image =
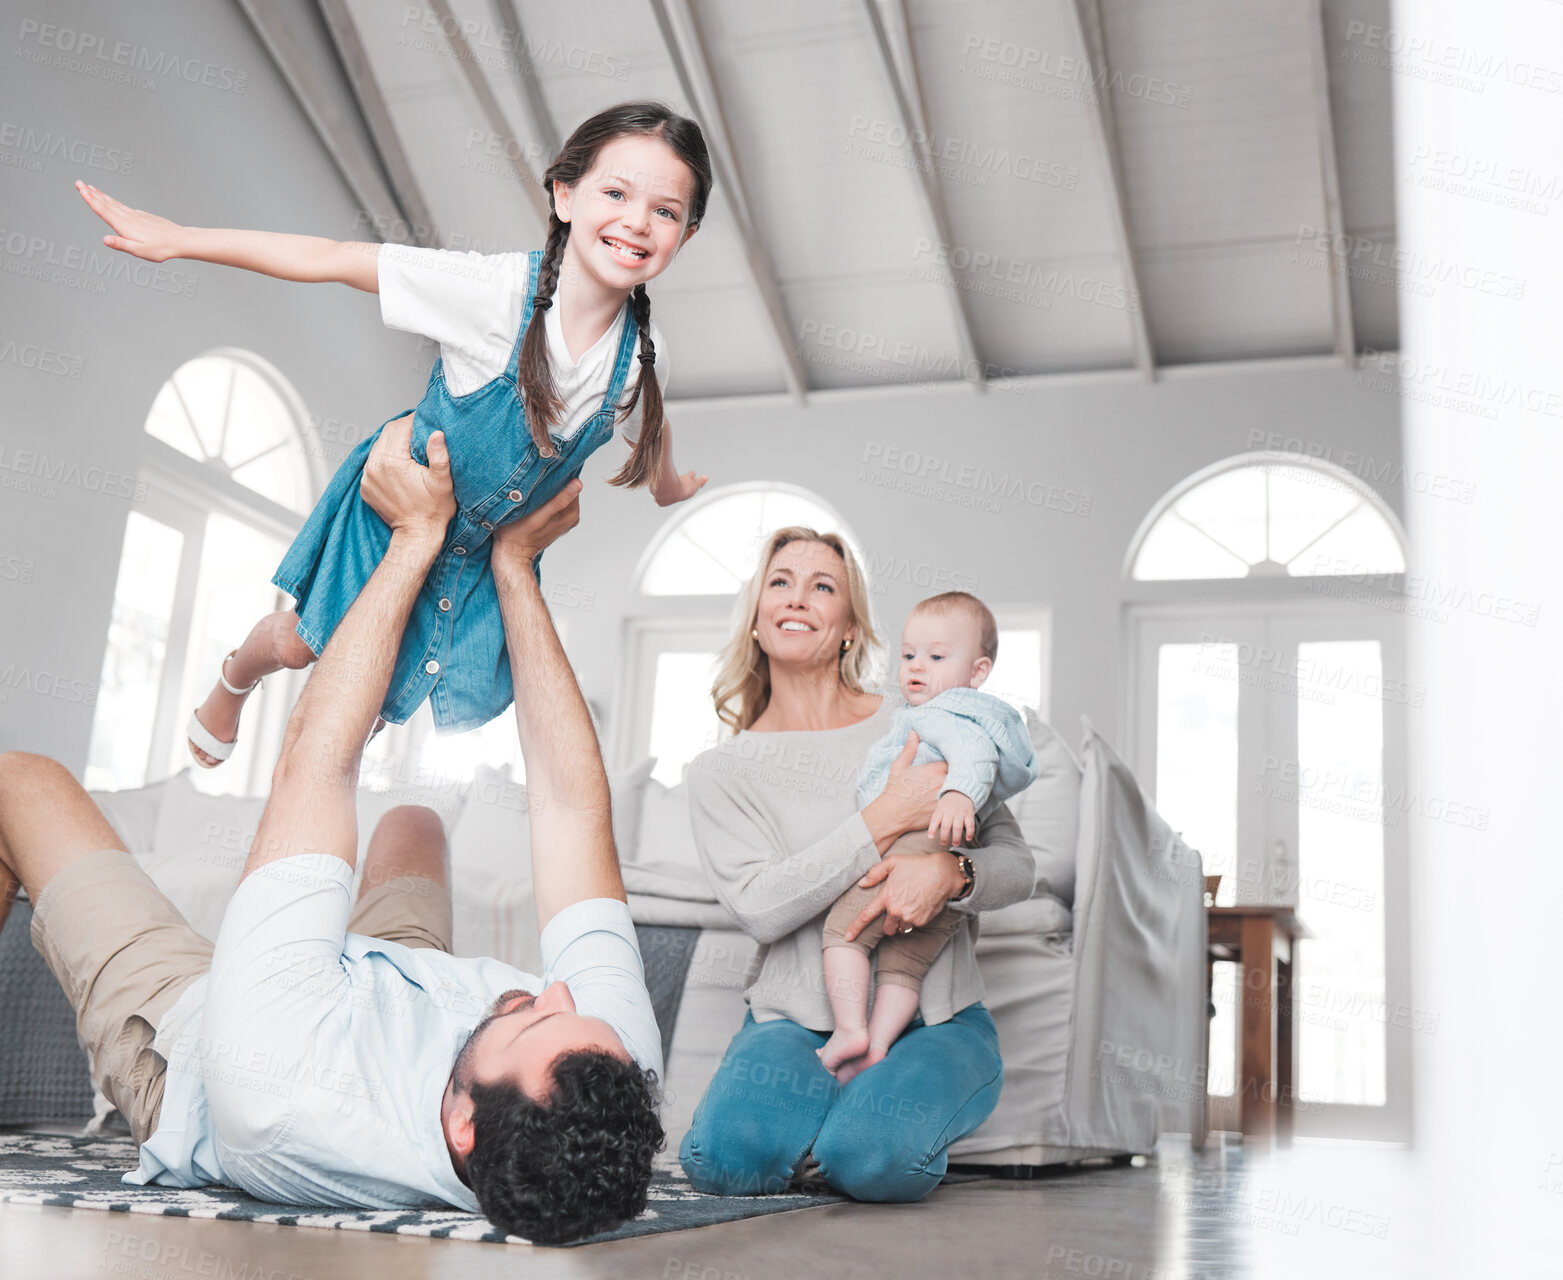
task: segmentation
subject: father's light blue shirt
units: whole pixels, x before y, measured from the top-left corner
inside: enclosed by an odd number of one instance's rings
[[[661,1044],[628,907],[616,899],[578,901],[555,916],[541,934],[544,975],[530,975],[492,958],[459,957],[346,932],[354,873],[340,857],[311,853],[271,862],[242,881],[225,914],[209,973],[190,987],[162,1020],[154,1046],[168,1063],[159,1123],[124,1182],[192,1187],[220,1181],[272,1202],[378,1209],[441,1203],[477,1213],[477,1200],[452,1167],[441,1122],[441,1102],[458,1051],[501,994],[513,988],[539,992],[554,979],[567,983],[579,1013],[606,1021],[638,1064],[663,1077]]]

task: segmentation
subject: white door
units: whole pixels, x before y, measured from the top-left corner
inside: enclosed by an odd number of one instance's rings
[[[1297,1134],[1409,1141],[1409,1035],[1437,1028],[1409,1004],[1405,828],[1428,808],[1406,791],[1405,720],[1422,699],[1405,681],[1400,617],[1375,609],[1327,611],[1275,602],[1253,606],[1141,607],[1130,614],[1133,708],[1131,759],[1161,812],[1203,856],[1207,874],[1222,874],[1217,904],[1291,904],[1307,929],[1295,966]],[[1232,966],[1218,966],[1210,1068],[1213,1124],[1236,1129],[1236,1100],[1221,1102],[1233,1090],[1236,987]]]

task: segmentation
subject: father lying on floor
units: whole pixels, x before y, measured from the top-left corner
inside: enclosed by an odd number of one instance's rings
[[[444,448],[432,440],[428,469],[409,458],[410,418],[385,429],[365,469],[364,495],[392,531],[385,557],[329,642],[291,716],[258,832],[214,945],[194,932],[131,857],[92,800],[60,764],[21,752],[0,754],[0,924],[21,882],[34,906],[32,937],[73,1004],[95,1083],[125,1116],[142,1150],[128,1181],[187,1187],[222,1182],[274,1203],[380,1208],[441,1204],[484,1213],[496,1226],[539,1242],[560,1243],[615,1226],[644,1209],[653,1155],[664,1142],[654,1094],[662,1052],[613,844],[608,786],[595,733],[533,576],[533,557],[579,520],[578,481],[539,511],[493,532],[492,560],[514,680],[516,717],[526,767],[535,896],[546,976],[541,980],[490,958],[452,958],[447,858],[439,821],[426,809],[393,809],[371,840],[358,904],[352,902],[357,844],[355,793],[363,748],[385,694],[411,606],[441,548],[455,507]]]

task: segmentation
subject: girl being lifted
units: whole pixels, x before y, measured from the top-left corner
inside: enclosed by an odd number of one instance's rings
[[[609,483],[649,489],[660,506],[683,501],[701,489],[708,477],[675,471],[661,390],[669,365],[644,286],[668,267],[702,220],[713,179],[699,126],[658,103],[634,102],[611,107],[579,125],[543,176],[552,211],[542,251],[490,255],[252,231],[189,228],[129,207],[78,180],[83,200],[115,231],[103,243],[149,261],[185,258],[236,266],[287,280],[340,282],[379,295],[384,324],[435,339],[441,348],[413,418],[411,453],[422,464],[448,455],[458,509],[408,622],[380,719],[401,724],[429,697],[437,727],[451,732],[476,728],[504,712],[513,699],[510,669],[489,558],[492,530],[558,495],[620,423],[633,451]],[[265,616],[224,662],[215,688],[190,719],[187,732],[196,762],[213,768],[233,751],[243,701],[266,674],[313,663],[385,553],[391,532],[359,495],[363,466],[384,425],[354,448],[334,476],[271,580],[297,600],[294,608]]]

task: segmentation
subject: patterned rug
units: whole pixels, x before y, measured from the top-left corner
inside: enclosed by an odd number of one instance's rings
[[[0,1134],[0,1201],[158,1215],[252,1221],[282,1225],[393,1233],[440,1238],[526,1244],[523,1238],[499,1232],[481,1216],[453,1210],[324,1210],[314,1207],[282,1206],[259,1201],[239,1190],[215,1186],[195,1190],[122,1184],[120,1175],[137,1165],[136,1145],[128,1139],[75,1137],[13,1132]],[[846,1198],[827,1192],[750,1197],[713,1196],[694,1191],[673,1159],[664,1154],[653,1176],[646,1212],[616,1229],[572,1243],[588,1244],[679,1230],[841,1202]]]

